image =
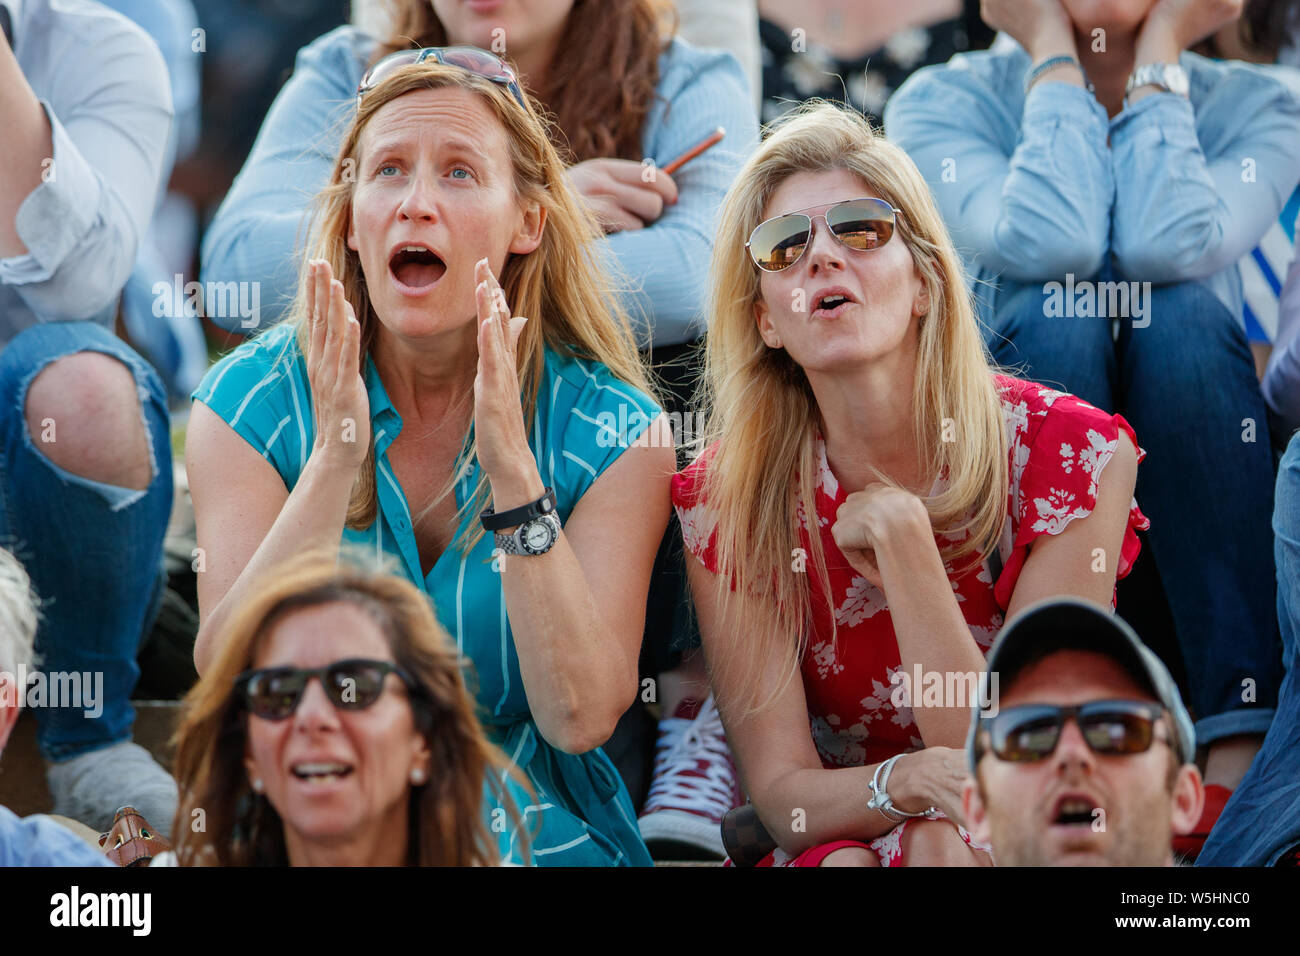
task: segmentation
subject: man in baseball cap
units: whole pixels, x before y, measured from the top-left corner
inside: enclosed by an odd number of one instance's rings
[[[1173,865],[1172,836],[1192,831],[1200,817],[1205,796],[1201,776],[1195,765],[1194,726],[1169,672],[1126,623],[1098,604],[1072,598],[1051,598],[1024,609],[1003,628],[988,658],[989,674],[996,674],[1000,697],[995,707],[975,707],[966,747],[970,774],[963,792],[963,810],[973,839],[992,846],[996,865]]]

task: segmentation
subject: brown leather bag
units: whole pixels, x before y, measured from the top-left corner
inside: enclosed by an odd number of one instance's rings
[[[171,849],[171,845],[134,807],[126,806],[117,810],[113,823],[109,831],[100,835],[99,842],[109,860],[122,867],[137,866],[147,866],[151,859]]]
[[[721,823],[721,831],[724,848],[736,867],[753,867],[779,846],[775,840],[771,837],[759,818],[755,807],[751,804],[745,804],[727,811]]]

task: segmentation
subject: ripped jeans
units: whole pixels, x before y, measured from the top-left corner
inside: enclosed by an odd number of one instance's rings
[[[134,718],[129,699],[139,674],[135,656],[156,615],[163,591],[162,547],[174,495],[166,391],[156,372],[120,339],[95,322],[44,323],[25,330],[0,349],[0,400],[8,411],[0,419],[0,542],[24,564],[40,603],[41,617],[36,640],[37,669],[46,675],[65,674],[95,675],[90,685],[103,680],[90,717],[83,688],[81,706],[51,706],[55,680],[47,680],[50,697],[31,708],[37,720],[39,745],[45,759],[62,760],[129,739]],[[144,491],[112,486],[70,473],[47,458],[37,447],[47,436],[29,434],[25,406],[32,380],[55,359],[83,351],[99,352],[120,360],[134,375],[151,451],[151,482]]]

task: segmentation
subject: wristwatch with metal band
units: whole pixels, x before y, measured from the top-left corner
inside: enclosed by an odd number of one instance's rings
[[[536,556],[548,552],[558,539],[561,527],[558,516],[550,512],[524,522],[511,533],[496,532],[495,537],[495,544],[505,555],[515,555]]]
[[[1130,74],[1125,89],[1125,101],[1134,90],[1144,85],[1153,85],[1185,98],[1189,96],[1190,84],[1186,71],[1177,63],[1148,63],[1137,68]]]

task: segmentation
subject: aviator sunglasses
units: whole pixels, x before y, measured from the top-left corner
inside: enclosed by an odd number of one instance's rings
[[[800,260],[811,241],[814,221],[822,219],[838,243],[854,251],[867,251],[878,248],[889,241],[895,231],[895,216],[902,211],[882,200],[869,197],[842,201],[833,205],[821,216],[811,217],[800,212],[784,215],[761,222],[752,232],[746,247],[753,262],[762,271],[774,273],[783,271]]]
[[[391,662],[365,659],[347,659],[314,669],[278,667],[246,671],[237,677],[234,684],[235,693],[251,713],[264,719],[278,721],[290,717],[296,709],[310,680],[318,677],[328,698],[337,709],[360,710],[370,707],[382,696],[386,676],[391,673],[399,677],[411,693],[417,693],[417,685],[407,673]]]
[[[990,718],[981,718],[987,732],[988,748],[1001,760],[1013,762],[1032,762],[1048,757],[1056,749],[1066,720],[1074,719],[1092,752],[1106,756],[1122,756],[1143,753],[1157,740],[1170,743],[1168,738],[1155,736],[1155,725],[1165,710],[1157,703],[1122,700],[1102,700],[1075,706],[1026,705],[1009,708]]]
[[[468,46],[451,46],[397,51],[379,60],[364,75],[357,89],[358,107],[364,94],[376,86],[399,68],[431,59],[438,63],[458,67],[506,87],[521,107],[527,108],[517,75],[511,66],[494,54],[476,47]]]

